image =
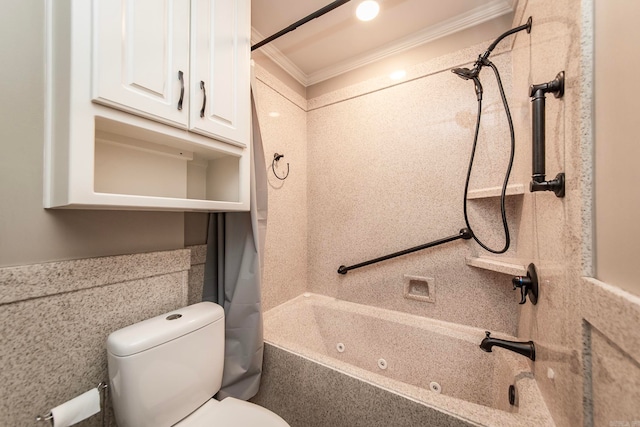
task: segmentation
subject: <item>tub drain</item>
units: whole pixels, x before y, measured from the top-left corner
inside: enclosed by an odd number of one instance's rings
[[[429,386],[431,391],[436,393],[439,394],[441,393],[441,387],[439,383],[435,382],[431,382]]]
[[[341,353],[345,351],[345,345],[342,343],[337,343],[336,348],[339,353]]]
[[[386,370],[388,366],[386,360],[382,358],[380,358],[377,363],[378,363],[378,367],[383,370]]]

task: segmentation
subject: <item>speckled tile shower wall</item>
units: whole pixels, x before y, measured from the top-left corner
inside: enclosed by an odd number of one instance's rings
[[[464,262],[466,255],[488,255],[473,242],[458,242],[338,276],[337,268],[453,234],[463,226],[461,210],[464,173],[470,149],[475,111],[473,85],[449,74],[449,68],[467,66],[489,43],[482,44],[411,67],[404,82],[394,85],[384,75],[307,101],[308,145],[308,290],[359,303],[517,334],[523,340],[534,339],[538,356],[533,366],[536,379],[557,425],[564,426],[640,422],[637,404],[640,387],[640,333],[640,299],[588,277],[593,275],[592,224],[592,122],[593,0],[519,0],[513,26],[522,25],[530,15],[534,20],[531,34],[521,33],[501,43],[491,57],[503,73],[516,132],[515,166],[510,182],[524,184],[526,194],[509,199],[508,211],[514,245],[505,257],[521,265],[536,262],[542,291],[537,306],[526,304],[518,309],[509,276],[468,267]],[[563,69],[566,73],[566,95],[560,100],[547,95],[547,178],[565,171],[567,178],[566,197],[560,200],[551,193],[528,193],[531,170],[531,122],[529,84],[551,81]],[[485,116],[472,187],[499,186],[505,159],[506,125],[490,70],[486,69],[481,76],[485,87]],[[494,245],[502,242],[494,202],[469,202],[475,230]],[[402,297],[403,275],[434,277],[437,290],[436,304],[406,300]]]
[[[515,334],[517,327],[517,301],[508,276],[466,266],[465,257],[484,252],[474,243],[459,241],[353,271],[344,276],[336,273],[339,265],[349,265],[456,234],[465,226],[462,207],[465,177],[473,139],[477,107],[474,85],[451,74],[450,68],[469,63],[488,43],[433,60],[409,70],[407,81],[391,86],[389,80],[376,79],[309,101],[308,129],[309,217],[309,289],[314,292],[364,304]],[[481,131],[470,189],[501,186],[507,165],[510,144],[508,129],[495,80],[487,68],[483,77],[485,93]],[[469,215],[478,235],[493,247],[501,247],[504,240],[498,202],[470,201]],[[434,278],[437,298],[434,304],[404,298],[404,275]],[[493,59],[500,70],[507,94],[511,93],[511,58],[508,52],[496,53]],[[511,230],[518,230],[520,195],[506,203]],[[508,255],[514,254],[519,242],[515,235]]]
[[[306,101],[285,86],[257,65],[256,74],[257,82],[254,88],[258,117],[260,124],[267,171],[269,204],[268,209],[268,220],[263,271],[262,300],[265,311],[298,295],[306,290],[307,282],[307,150]],[[285,156],[276,164],[276,173],[281,177],[285,176],[288,163],[289,175],[285,180],[280,180],[274,175],[272,165],[273,156],[276,152]]]
[[[0,426],[33,426],[35,417],[107,380],[106,339],[109,333],[130,324],[187,305],[187,273],[190,265],[189,250],[171,251],[57,262],[0,269],[0,366]],[[100,426],[100,416],[96,415],[81,424],[87,426]]]
[[[583,373],[581,355],[582,339],[579,289],[582,275],[590,273],[591,250],[581,245],[591,240],[590,231],[583,234],[583,226],[590,228],[590,215],[582,210],[590,200],[581,192],[591,184],[584,179],[592,173],[591,166],[583,166],[583,145],[592,143],[581,136],[581,97],[590,95],[583,92],[581,80],[587,78],[581,69],[581,38],[584,34],[580,19],[581,3],[574,0],[551,1],[530,0],[521,4],[522,14],[520,23],[533,16],[532,34],[516,38],[512,53],[514,70],[514,90],[525,95],[521,100],[522,108],[526,114],[516,116],[517,145],[525,155],[519,158],[516,169],[521,181],[529,182],[531,171],[531,118],[528,94],[528,86],[553,80],[557,73],[564,70],[566,74],[565,95],[561,100],[547,94],[546,109],[546,179],[552,179],[559,172],[566,172],[566,198],[559,199],[551,192],[527,193],[523,201],[520,239],[531,242],[526,248],[520,246],[517,257],[536,264],[540,281],[540,297],[537,306],[525,305],[520,312],[519,337],[535,340],[539,356],[534,366],[537,381],[557,424],[561,426],[583,425]]]
[[[537,357],[533,365],[536,379],[550,411],[558,426],[629,425],[640,422],[640,409],[636,406],[640,395],[640,334],[637,326],[640,322],[640,299],[617,289],[584,276],[593,276],[592,200],[593,160],[592,115],[593,5],[591,0],[530,0],[519,2],[514,26],[523,24],[529,16],[533,17],[532,34],[517,36],[512,50],[513,86],[515,112],[516,148],[522,155],[516,157],[515,178],[520,182],[529,182],[531,172],[531,117],[528,94],[530,85],[551,81],[561,70],[566,73],[565,94],[561,100],[547,94],[546,109],[546,175],[551,180],[559,171],[566,174],[566,196],[561,199],[549,192],[525,194],[523,198],[516,256],[523,265],[533,261],[537,267],[540,283],[540,297],[537,306],[526,304],[520,309],[518,337],[535,341]]]

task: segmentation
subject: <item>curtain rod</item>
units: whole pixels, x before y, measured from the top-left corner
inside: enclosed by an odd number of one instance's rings
[[[269,37],[257,43],[251,47],[251,52],[265,45],[287,33],[290,32],[312,20],[319,17],[344,4],[352,0],[337,0],[292,24]]]

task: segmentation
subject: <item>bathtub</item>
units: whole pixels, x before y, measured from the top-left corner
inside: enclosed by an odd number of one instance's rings
[[[496,347],[492,353],[484,353],[478,346],[485,334],[480,329],[343,301],[320,295],[307,293],[266,312],[264,316],[264,338],[267,345],[330,369],[332,374],[338,373],[379,388],[422,408],[437,412],[465,423],[457,424],[446,421],[430,422],[431,425],[554,426],[533,377],[527,358]],[[515,385],[516,397],[515,406],[509,403],[509,385]],[[294,369],[290,358],[282,368],[285,375]],[[338,393],[347,386],[337,386],[332,390],[321,394]],[[507,339],[515,338],[498,334],[491,335]],[[274,387],[269,389],[269,393],[277,393]],[[308,375],[309,368],[305,368],[303,375]]]

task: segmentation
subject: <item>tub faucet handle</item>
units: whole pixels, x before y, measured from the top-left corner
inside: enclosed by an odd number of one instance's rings
[[[513,289],[520,288],[521,294],[521,300],[518,304],[525,304],[527,296],[528,294],[530,300],[533,305],[537,305],[538,293],[538,280],[536,270],[534,264],[529,264],[526,276],[516,276],[512,279]]]
[[[521,300],[518,304],[526,304],[526,299],[527,291],[531,285],[531,281],[528,277],[524,276],[517,276],[512,279],[513,286],[513,290],[519,287],[521,291]]]

